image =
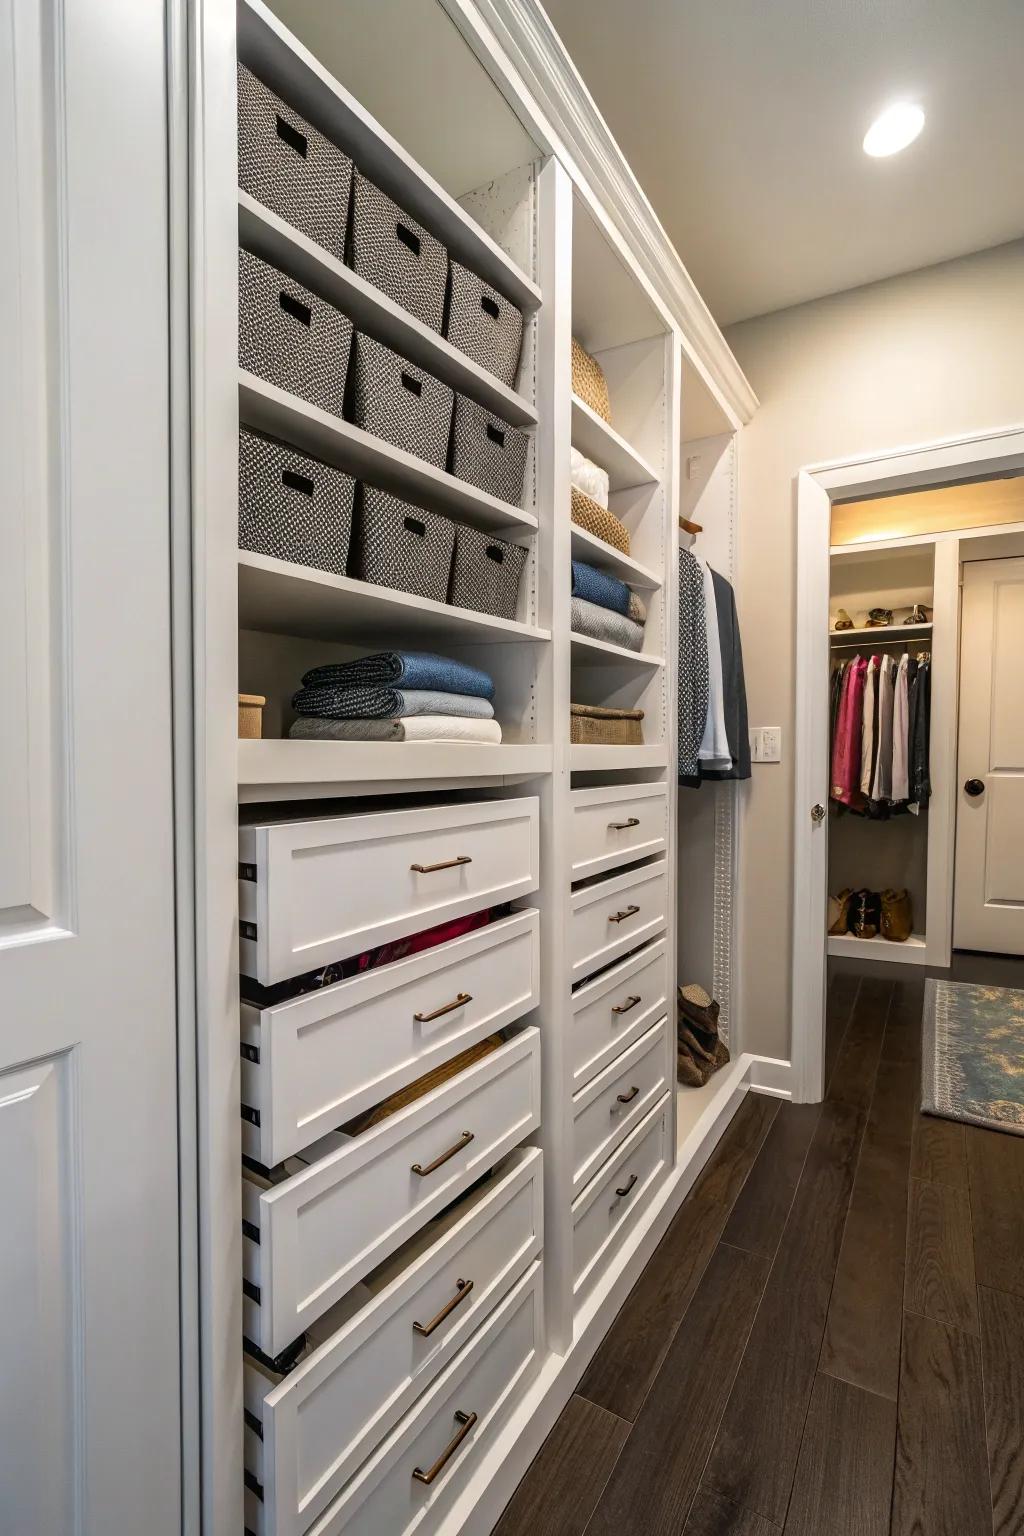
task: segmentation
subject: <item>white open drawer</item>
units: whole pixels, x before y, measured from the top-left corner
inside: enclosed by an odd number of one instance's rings
[[[580,880],[623,864],[666,851],[667,798],[664,784],[628,784],[575,790],[571,792],[572,814],[572,880]]]
[[[266,986],[440,923],[533,892],[539,881],[538,801],[534,796],[512,799],[441,805],[244,826],[239,831],[240,966],[243,972]]]
[[[263,1010],[243,1003],[241,1012],[243,1153],[270,1168],[489,1034],[509,1024],[537,1005],[539,993],[539,911],[531,908],[434,948]]]
[[[578,1193],[612,1152],[647,1114],[667,1089],[667,1021],[662,1019],[579,1091],[573,1098],[573,1194]]]
[[[540,1124],[540,1032],[531,1027],[445,1083],[356,1137],[335,1133],[284,1166],[289,1176],[276,1183],[243,1172],[243,1271],[245,1283],[244,1322],[246,1337],[274,1358],[310,1324]]]
[[[539,1367],[544,1355],[543,1300],[543,1267],[539,1261],[530,1268],[463,1349],[309,1531],[312,1536],[424,1536],[442,1536],[446,1518],[486,1453],[491,1450]]]
[[[584,985],[572,995],[572,1016],[570,1028],[570,1056],[573,1091],[578,1090],[644,1033],[666,1010],[667,972],[666,940],[662,937]]]
[[[542,1249],[541,1151],[533,1148],[512,1152],[495,1177],[457,1203],[371,1278],[372,1291],[361,1285],[313,1328],[321,1344],[285,1377],[273,1378],[256,1363],[246,1363],[246,1409],[263,1440],[249,1427],[246,1436],[246,1468],[263,1488],[261,1536],[300,1536],[340,1492],[344,1484],[489,1315]]]
[[[621,955],[662,932],[666,926],[667,870],[664,859],[650,864],[573,890],[571,900],[572,912],[571,933],[572,979],[576,981],[608,964]]]
[[[639,1217],[649,1197],[672,1163],[672,1096],[668,1094],[632,1132],[572,1205],[574,1302],[577,1307],[594,1284],[630,1225]]]

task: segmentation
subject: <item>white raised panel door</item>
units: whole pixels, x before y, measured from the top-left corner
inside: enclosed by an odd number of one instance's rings
[[[959,784],[955,865],[954,942],[955,948],[1024,955],[1024,670],[1024,558],[966,563],[963,574],[958,765]]]
[[[0,1185],[0,1531],[15,1536],[181,1536],[175,970],[170,704],[167,184],[164,7],[135,0],[0,0],[0,464]]]

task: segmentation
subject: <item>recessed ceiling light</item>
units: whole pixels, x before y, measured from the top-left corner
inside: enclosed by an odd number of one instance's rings
[[[871,125],[863,140],[863,149],[870,157],[885,157],[901,151],[912,143],[922,131],[925,120],[924,110],[918,104],[902,102],[892,105],[880,114]]]

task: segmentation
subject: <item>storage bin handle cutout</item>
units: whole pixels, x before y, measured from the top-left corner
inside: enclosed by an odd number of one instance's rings
[[[408,247],[411,252],[418,257],[421,250],[421,242],[414,232],[400,222],[396,222],[396,235],[399,241]]]
[[[278,114],[276,120],[276,126],[277,136],[286,144],[304,159],[307,158],[308,148],[308,141],[305,135],[291,125]]]
[[[310,309],[293,296],[282,290],[279,294],[279,301],[281,309],[308,328],[311,326],[312,314]]]
[[[285,468],[281,473],[281,481],[284,486],[297,491],[306,496],[312,498],[314,494],[315,488],[313,480]]]
[[[486,429],[487,436],[501,447],[505,446],[505,432],[487,422]]]
[[[405,529],[421,538],[426,537],[426,525],[421,521],[410,516],[404,517],[404,525]]]
[[[401,382],[406,389],[418,396],[422,395],[422,381],[409,374],[403,370],[401,373]]]
[[[499,307],[496,301],[488,295],[482,295],[480,301],[482,310],[494,319],[499,319]]]

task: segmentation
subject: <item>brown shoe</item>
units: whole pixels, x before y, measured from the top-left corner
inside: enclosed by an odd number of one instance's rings
[[[853,894],[852,889],[846,888],[836,896],[828,896],[828,927],[827,931],[829,935],[840,935],[848,933],[850,904]]]
[[[881,893],[881,910],[880,925],[882,936],[887,940],[894,942],[904,942],[911,936],[913,929],[913,913],[910,893],[905,889],[898,891],[890,889]]]

